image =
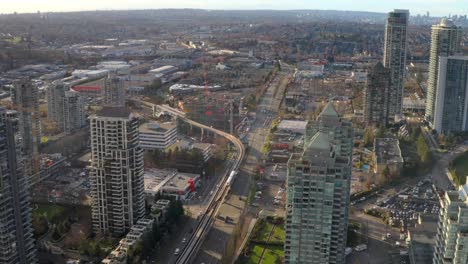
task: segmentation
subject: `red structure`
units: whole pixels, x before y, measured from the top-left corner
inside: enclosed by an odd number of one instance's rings
[[[193,179],[189,179],[188,183],[189,183],[190,192],[194,192],[195,190],[195,183]]]
[[[75,86],[71,89],[77,92],[91,94],[97,94],[101,93],[101,87],[99,86]]]

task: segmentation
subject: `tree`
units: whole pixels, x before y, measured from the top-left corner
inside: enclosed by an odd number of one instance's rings
[[[411,139],[413,142],[416,141],[421,133],[421,129],[418,125],[418,127],[412,129],[411,134]]]
[[[153,238],[156,243],[159,242],[162,236],[162,234],[159,227],[158,223],[155,220],[153,223],[152,230],[152,234]]]
[[[34,235],[35,237],[39,237],[46,233],[48,230],[49,229],[46,217],[38,214],[39,215],[33,215],[33,218],[32,223],[34,231]]]
[[[160,78],[156,78],[151,84],[146,87],[150,92],[154,91],[160,88],[162,84],[162,82]]]
[[[143,235],[142,240],[142,248],[141,255],[143,258],[149,255],[154,247],[155,245],[156,240],[155,242],[153,235],[150,233],[152,232],[147,232]]]
[[[417,141],[417,153],[421,162],[426,165],[429,161],[430,162],[431,157],[430,150],[427,144],[423,135],[421,134],[420,134]]]
[[[390,170],[387,164],[386,166],[382,172],[382,176],[383,175],[385,179],[389,179],[390,177]]]
[[[174,223],[180,219],[180,217],[184,215],[184,210],[182,202],[179,200],[178,200],[171,202],[171,203],[168,209],[167,216],[167,221],[169,224],[173,224]]]
[[[367,128],[365,131],[363,141],[364,139],[364,146],[368,147],[373,145],[374,139],[374,133],[372,128]]]
[[[377,129],[375,133],[375,138],[381,138],[385,137],[385,128],[381,127]]]

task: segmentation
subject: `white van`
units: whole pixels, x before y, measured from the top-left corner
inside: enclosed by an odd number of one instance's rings
[[[362,251],[366,250],[367,249],[367,245],[365,244],[361,244],[355,247],[355,251],[359,252]]]

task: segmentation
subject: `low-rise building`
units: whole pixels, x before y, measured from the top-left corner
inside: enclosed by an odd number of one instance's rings
[[[196,188],[200,186],[200,175],[198,174],[186,173],[178,172],[174,169],[175,170],[168,170],[152,169],[145,172],[144,178],[145,186],[145,193],[148,198],[149,196],[149,201],[154,201],[154,196],[158,195],[165,195],[172,196],[176,199],[186,200],[189,197],[190,193],[194,192]]]
[[[102,260],[101,264],[123,264],[127,263],[127,255],[129,251],[134,248],[136,244],[140,241],[145,233],[151,232],[153,227],[154,219],[146,219],[144,218],[139,220],[136,224],[132,226],[130,230],[124,238],[120,240],[119,244],[106,258]]]
[[[173,178],[177,176],[178,173],[176,169],[157,169],[153,168],[145,170],[144,176],[144,180],[145,192],[147,198],[149,198],[148,201],[154,201],[154,196],[160,194],[162,187],[169,181]]]
[[[206,162],[212,157],[213,153],[213,148],[212,144],[206,143],[199,143],[186,140],[180,140],[175,143],[172,147],[172,148],[176,148],[177,147],[180,149],[182,149],[190,151],[193,149],[197,149],[202,153],[203,157],[203,162]]]
[[[402,157],[398,139],[390,138],[376,138],[374,141],[374,151],[373,155],[374,163],[374,173],[378,174],[382,174],[386,167],[388,167],[391,174],[395,175],[399,174],[403,166],[403,162],[404,162]]]
[[[161,189],[161,194],[163,195],[172,196],[176,198],[174,199],[181,200],[185,200],[189,198],[190,194],[194,192],[196,188],[200,187],[200,175],[196,174],[186,173],[178,173],[164,184]]]
[[[168,122],[164,123],[156,122],[149,122],[143,124],[139,126],[140,138],[140,144],[142,149],[149,150],[154,150],[156,149],[165,150],[177,141],[177,126],[175,122]]]
[[[161,223],[165,222],[166,218],[166,215],[170,205],[170,200],[160,199],[157,201],[151,207],[151,216],[157,221],[158,225]]]
[[[213,148],[212,144],[206,143],[194,143],[192,148],[199,149],[201,152],[203,156],[203,161],[206,162],[212,157],[213,153]]]
[[[179,69],[177,67],[169,65],[167,65],[154,69],[150,70],[149,73],[159,75],[164,76],[177,72]]]
[[[307,121],[289,120],[283,120],[278,124],[276,133],[294,133],[304,135],[306,132],[308,122]]]
[[[126,264],[127,262],[127,254],[126,252],[119,249],[118,249],[111,251],[111,253],[104,259],[103,259],[101,263],[104,264]]]

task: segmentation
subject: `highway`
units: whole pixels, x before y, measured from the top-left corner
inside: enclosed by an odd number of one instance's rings
[[[182,250],[175,263],[180,264],[190,263],[195,257],[203,241],[210,229],[218,213],[220,206],[224,203],[225,199],[228,194],[230,186],[226,184],[228,178],[231,171],[235,171],[238,172],[245,155],[245,148],[241,141],[237,137],[225,132],[202,124],[187,118],[184,112],[166,105],[156,105],[142,101],[138,101],[143,105],[152,109],[153,112],[158,111],[163,111],[179,118],[180,120],[205,130],[210,131],[229,140],[236,147],[238,151],[230,168],[220,181],[220,187],[215,192],[211,198],[205,211],[200,218],[196,228],[192,234],[187,240],[186,246]]]

